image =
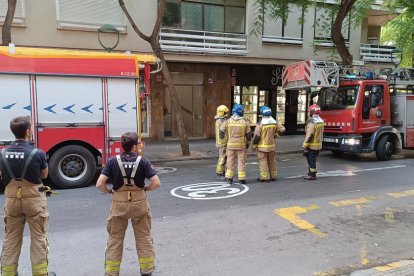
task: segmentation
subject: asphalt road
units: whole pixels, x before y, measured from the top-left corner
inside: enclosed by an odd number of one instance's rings
[[[157,269],[154,275],[275,275],[279,276],[328,275],[346,275],[355,270],[413,257],[414,240],[411,235],[414,224],[414,154],[410,153],[387,162],[379,162],[369,156],[336,158],[325,152],[319,158],[318,168],[320,175],[317,181],[305,181],[300,177],[308,171],[304,157],[296,155],[285,155],[278,157],[279,176],[275,183],[257,183],[258,171],[257,160],[252,157],[248,159],[248,184],[244,186],[237,184],[229,186],[215,177],[215,160],[171,162],[157,165],[162,184],[161,188],[149,194],[153,217],[153,236],[156,249]],[[103,275],[106,238],[106,219],[110,203],[110,196],[102,194],[92,186],[83,189],[61,190],[49,200],[50,218],[50,269],[60,275]],[[137,260],[132,232],[130,227],[126,235],[121,275],[139,275]],[[30,275],[29,238],[26,232],[18,275]]]

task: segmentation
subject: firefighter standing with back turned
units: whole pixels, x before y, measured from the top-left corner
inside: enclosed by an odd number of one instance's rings
[[[275,154],[276,147],[275,144],[275,139],[277,138],[285,132],[285,127],[277,122],[271,115],[272,113],[271,109],[267,106],[262,106],[260,109],[260,113],[262,117],[260,123],[258,123],[255,129],[253,141],[252,146],[253,151],[257,151],[257,156],[259,160],[259,164],[260,176],[256,181],[262,182],[266,182],[275,181],[277,176],[277,170]]]
[[[243,117],[243,105],[237,104],[233,106],[231,118],[226,121],[220,128],[220,138],[223,139],[227,133],[228,140],[227,145],[227,157],[226,170],[225,177],[228,183],[233,184],[234,168],[234,164],[236,156],[238,160],[238,179],[241,184],[246,184],[246,157],[247,149],[249,146],[251,138],[250,124]]]
[[[118,155],[109,159],[96,183],[96,187],[105,193],[112,194],[112,201],[108,220],[107,229],[109,235],[105,257],[105,275],[119,275],[122,258],[124,238],[129,219],[131,219],[134,232],[140,270],[142,276],[150,276],[155,269],[154,260],[155,256],[153,242],[151,234],[151,214],[149,204],[147,198],[146,191],[152,191],[160,187],[160,181],[156,173],[154,168],[148,160],[141,158],[138,154],[140,141],[136,132],[126,132],[121,137],[121,144],[124,151],[121,155]],[[107,183],[113,184],[112,189],[107,187]],[[145,178],[150,180],[149,184],[145,185]]]
[[[13,143],[1,151],[0,166],[0,172],[4,180],[5,186],[5,202],[4,211],[5,233],[1,258],[1,276],[15,276],[18,272],[18,262],[21,251],[23,239],[23,233],[26,220],[29,226],[31,239],[30,254],[32,266],[32,275],[37,276],[57,275],[52,272],[48,272],[48,250],[49,246],[47,237],[49,216],[45,191],[50,191],[49,187],[43,186],[42,179],[46,178],[48,174],[48,168],[45,153],[29,144],[32,136],[31,129],[31,121],[29,116],[13,118],[10,123],[10,128],[16,139]]]
[[[219,157],[216,168],[216,173],[218,177],[224,177],[224,169],[226,162],[226,151],[227,139],[227,135],[223,138],[224,139],[220,138],[220,128],[227,119],[229,109],[225,105],[221,105],[217,107],[217,110],[215,118],[215,128],[216,144],[216,148],[218,148],[219,152]]]
[[[308,114],[309,118],[307,122],[306,129],[306,136],[303,145],[304,152],[303,154],[307,159],[308,164],[309,168],[308,171],[308,175],[303,178],[309,180],[316,180],[317,168],[316,170],[317,157],[319,152],[322,148],[323,135],[324,127],[324,121],[319,117],[321,110],[319,106],[315,104],[308,107]]]

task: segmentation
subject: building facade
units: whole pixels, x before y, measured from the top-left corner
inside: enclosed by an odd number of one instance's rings
[[[214,118],[216,106],[224,104],[230,107],[237,102],[244,105],[246,118],[254,125],[257,121],[260,106],[267,105],[271,107],[275,117],[286,126],[288,132],[293,133],[303,130],[308,102],[307,91],[284,91],[281,86],[281,73],[284,65],[300,60],[311,59],[340,61],[339,57],[332,48],[329,27],[334,17],[327,6],[335,1],[328,1],[304,11],[302,7],[289,5],[290,14],[285,22],[279,19],[265,18],[260,35],[251,34],[258,11],[253,0],[167,0],[167,8],[159,36],[159,41],[173,78],[181,105],[186,130],[189,137],[204,138],[214,136]],[[139,38],[123,14],[116,0],[18,0],[12,31],[12,42],[17,46],[44,47],[97,50],[102,49],[102,45],[109,46],[117,45],[115,51],[152,52],[149,44]],[[388,20],[395,16],[381,11],[380,0],[361,24],[354,28],[351,17],[344,23],[343,32],[353,58],[378,67],[392,67],[391,54],[393,47],[379,45],[381,28]],[[151,90],[149,96],[142,98],[142,136],[157,140],[179,137],[175,121],[175,114],[165,81],[159,72],[151,76]],[[145,34],[151,34],[157,15],[157,1],[151,0],[126,1],[129,10],[136,23]],[[7,10],[7,0],[0,0],[0,25]],[[97,32],[101,27],[108,24],[115,27],[119,32]]]

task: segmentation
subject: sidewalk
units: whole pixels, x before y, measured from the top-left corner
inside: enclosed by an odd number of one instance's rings
[[[157,141],[146,141],[144,150],[143,151],[143,156],[154,163],[158,163],[172,161],[197,160],[208,159],[214,159],[218,158],[218,150],[215,146],[215,139],[200,139],[198,140],[189,140],[190,152],[191,156],[184,156],[183,157],[179,140]],[[285,135],[276,140],[276,155],[291,153],[297,153],[302,152],[302,145],[304,138],[304,134],[299,135]],[[250,146],[248,150],[248,155],[255,155]]]
[[[400,261],[387,264],[382,266],[378,266],[370,269],[356,271],[350,274],[350,276],[410,276],[414,275],[414,260],[404,260]]]

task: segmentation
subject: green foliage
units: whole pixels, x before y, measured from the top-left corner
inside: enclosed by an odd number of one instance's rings
[[[404,10],[402,14],[391,21],[387,24],[383,31],[382,36],[382,43],[393,45],[403,50],[403,59],[400,65],[404,67],[414,67],[414,3],[410,0],[409,1],[408,6]],[[398,1],[404,2],[404,0],[400,0]]]

